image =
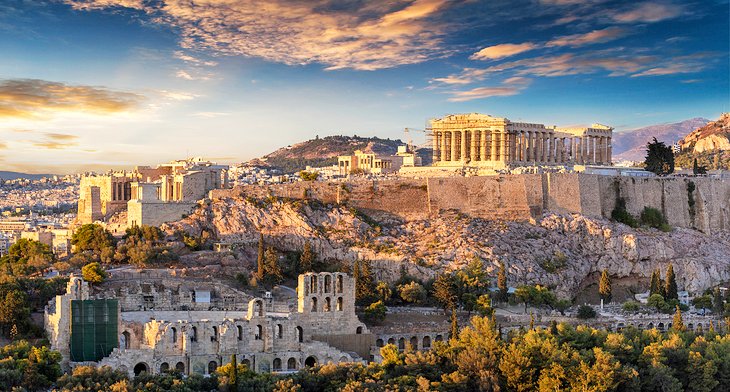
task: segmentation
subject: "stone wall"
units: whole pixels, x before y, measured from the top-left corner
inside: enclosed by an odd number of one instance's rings
[[[270,195],[298,199],[305,197],[328,203],[341,203],[357,208],[376,218],[425,219],[432,215],[449,210],[487,219],[499,219],[523,221],[539,217],[543,212],[578,213],[590,217],[610,217],[618,197],[624,198],[629,212],[638,216],[645,206],[662,210],[671,226],[697,229],[707,233],[730,228],[730,181],[710,178],[657,178],[608,176],[570,173],[548,173],[468,177],[455,177],[412,179],[392,179],[377,181],[360,180],[345,182],[301,182],[266,186],[254,185],[238,187],[234,189],[210,191],[210,198],[251,196],[264,198]],[[691,193],[691,182],[695,188]],[[694,202],[690,203],[690,192]]]
[[[128,227],[146,225],[155,226],[159,226],[163,223],[180,220],[185,215],[190,213],[196,203],[192,202],[149,202],[142,200],[130,200],[127,204],[127,217]]]

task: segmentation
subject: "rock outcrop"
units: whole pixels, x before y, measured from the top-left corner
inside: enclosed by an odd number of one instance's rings
[[[707,151],[725,151],[730,150],[730,113],[723,113],[719,119],[708,124],[693,131],[684,138],[679,144],[682,149],[690,149],[695,153],[701,153]]]
[[[264,234],[267,243],[282,251],[301,251],[305,242],[310,241],[320,259],[350,262],[358,258],[371,260],[380,279],[393,280],[398,278],[401,266],[405,266],[409,273],[425,279],[432,277],[439,271],[459,268],[475,257],[484,260],[487,269],[495,274],[501,260],[508,266],[510,284],[539,283],[553,286],[561,295],[573,295],[600,271],[606,269],[617,278],[629,277],[646,282],[655,268],[665,271],[669,263],[673,264],[681,288],[696,292],[730,279],[730,232],[721,231],[708,235],[692,229],[679,228],[666,233],[651,229],[636,229],[604,219],[594,219],[575,214],[547,214],[531,222],[498,221],[471,217],[461,213],[442,213],[431,218],[394,221],[380,224],[357,212],[341,206],[276,198],[260,199],[248,198],[219,198],[198,209],[187,218],[164,227],[168,234],[180,229],[194,236],[208,230],[218,241],[240,245],[241,256],[251,265],[260,233]]]

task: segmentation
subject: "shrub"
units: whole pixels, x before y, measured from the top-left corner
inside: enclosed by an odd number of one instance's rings
[[[640,220],[642,224],[651,227],[659,229],[663,231],[667,231],[666,228],[672,229],[668,225],[666,219],[662,213],[662,212],[655,208],[649,207],[645,207],[642,212],[640,216]]]
[[[420,283],[414,282],[410,282],[410,283],[399,286],[399,293],[402,299],[407,302],[412,303],[418,303],[423,302],[426,298],[426,291]]]
[[[588,305],[581,305],[578,309],[577,317],[580,319],[588,319],[595,318],[597,314],[594,308]]]
[[[639,226],[639,224],[635,218],[627,211],[626,207],[626,203],[624,198],[617,198],[616,205],[611,214],[612,219],[616,221],[627,225],[631,227],[635,228]]]
[[[632,301],[628,301],[624,303],[623,302],[622,308],[624,311],[631,312],[635,312],[639,310],[640,306],[638,302]]]
[[[377,324],[381,323],[385,319],[386,311],[386,307],[383,302],[379,300],[379,301],[372,303],[365,308],[364,312],[363,317],[366,321],[370,323]]]

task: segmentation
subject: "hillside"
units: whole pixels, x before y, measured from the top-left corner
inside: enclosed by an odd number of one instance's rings
[[[669,145],[673,144],[680,140],[693,130],[706,125],[710,121],[703,118],[694,118],[675,123],[669,123],[653,125],[633,130],[614,133],[612,142],[613,150],[613,161],[620,161],[625,160],[632,161],[643,161],[645,157],[645,150],[646,144],[654,138]]]
[[[730,169],[730,113],[723,113],[719,119],[694,130],[683,138],[679,143],[682,150],[678,155],[675,162],[678,166],[688,168],[693,167],[695,158],[698,164],[711,170],[718,169]]]
[[[0,171],[0,179],[5,180],[10,180],[22,178],[23,179],[36,180],[45,177],[50,177],[54,175],[50,174],[30,174],[17,172],[7,171]]]

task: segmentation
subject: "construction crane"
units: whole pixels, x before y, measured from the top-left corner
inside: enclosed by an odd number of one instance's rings
[[[431,146],[431,134],[428,130],[411,128],[406,127],[404,130],[404,138],[407,144],[408,150],[415,152],[415,150]],[[411,136],[411,131],[425,134],[426,141],[423,143],[418,145],[414,145]]]

